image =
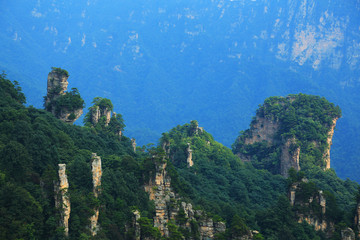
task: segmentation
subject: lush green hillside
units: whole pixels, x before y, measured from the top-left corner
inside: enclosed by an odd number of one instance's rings
[[[191,123],[176,127],[163,135],[160,142],[169,152],[169,158],[177,173],[172,179],[179,179],[173,183],[177,191],[193,201],[196,205],[214,214],[214,217],[220,217],[226,220],[230,228],[234,215],[242,218],[249,228],[258,230],[268,239],[318,239],[314,236],[324,238],[326,237],[311,230],[313,228],[305,224],[298,224],[296,220],[295,209],[290,206],[287,196],[289,187],[294,180],[291,178],[287,180],[279,175],[274,175],[265,170],[256,170],[250,162],[243,162],[236,156],[232,154],[230,150],[214,140],[210,134],[199,128],[196,121],[192,121]],[[335,216],[327,217],[337,224],[352,225],[352,216],[355,205],[355,195],[358,185],[348,180],[344,181],[338,178],[332,170],[324,171],[319,168],[313,168],[305,173],[310,183],[304,187],[308,191],[317,191],[321,189],[327,192],[328,199],[333,199],[326,208],[328,212],[336,212]],[[187,157],[188,142],[192,151],[194,165],[188,168]],[[304,171],[297,176],[304,176]],[[225,239],[229,239],[229,235],[225,235]],[[338,235],[333,238],[338,239]]]
[[[71,202],[70,233],[70,239],[84,239],[89,233],[89,219],[93,212],[93,206],[101,205],[100,221],[103,229],[98,235],[100,239],[116,239],[125,234],[125,224],[131,220],[133,208],[141,209],[144,217],[151,217],[153,208],[142,188],[142,159],[134,153],[129,139],[123,136],[120,142],[116,135],[105,131],[96,131],[90,128],[68,125],[55,118],[48,112],[30,107],[26,108],[22,105],[25,99],[19,87],[14,86],[4,75],[0,77],[0,171],[1,175],[0,190],[0,239],[63,239],[63,230],[59,225],[59,212],[55,210],[54,199],[54,184],[58,179],[57,175],[58,163],[66,163],[69,180],[69,195]],[[93,151],[102,157],[103,163],[102,192],[100,199],[95,199],[92,190],[92,176],[89,162]]]
[[[124,127],[120,113],[118,118],[110,120],[118,123],[93,127],[90,123],[83,127],[65,124],[46,111],[24,106],[25,98],[19,86],[9,80],[2,74],[0,81],[0,239],[64,239],[64,227],[60,226],[61,212],[56,208],[54,186],[59,181],[58,164],[65,163],[69,184],[68,194],[71,204],[71,212],[69,222],[69,239],[135,239],[134,216],[133,211],[137,210],[142,214],[138,221],[141,232],[140,239],[164,239],[152,221],[156,207],[144,190],[144,185],[156,170],[154,161],[164,161],[168,163],[166,170],[171,178],[171,186],[179,198],[194,205],[195,209],[205,210],[214,220],[226,222],[227,231],[217,235],[215,239],[231,239],[250,234],[250,230],[257,230],[261,234],[254,234],[254,239],[326,239],[325,234],[320,231],[316,232],[312,226],[306,223],[298,223],[296,214],[300,211],[312,214],[313,208],[304,207],[301,201],[292,207],[287,197],[289,186],[300,180],[305,174],[309,181],[300,185],[299,196],[312,196],[320,190],[326,191],[327,201],[326,218],[334,223],[335,229],[332,239],[339,239],[340,230],[346,226],[352,226],[353,212],[355,205],[355,195],[358,185],[353,182],[340,180],[332,170],[326,171],[314,167],[303,173],[291,173],[290,178],[286,179],[279,175],[274,175],[268,171],[255,169],[250,162],[244,163],[226,147],[215,141],[211,135],[198,126],[197,120],[174,128],[162,136],[159,147],[138,148],[135,154],[130,139],[125,136],[119,137],[118,132]],[[102,158],[101,193],[97,199],[93,191],[90,159],[93,152]],[[169,239],[199,239],[199,235],[194,232],[188,235],[170,221],[168,227],[170,231]],[[91,237],[90,219],[96,208],[100,210],[99,221],[100,229],[95,237]],[[101,101],[106,102],[108,107],[112,105],[110,100],[95,98],[93,107],[101,107]],[[190,168],[187,163],[189,147],[192,152],[192,164]],[[181,213],[177,220],[185,217]],[[104,124],[101,118],[97,124]]]

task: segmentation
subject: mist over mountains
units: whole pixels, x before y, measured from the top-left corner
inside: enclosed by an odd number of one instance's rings
[[[234,142],[239,131],[247,128],[258,105],[269,96],[284,96],[301,92],[323,96],[341,107],[343,116],[338,122],[332,149],[332,166],[340,177],[360,180],[357,169],[360,158],[360,96],[360,33],[360,1],[319,1],[309,0],[269,1],[265,0],[213,1],[90,1],[16,1],[0,2],[0,47],[1,51],[0,66],[11,78],[19,81],[27,97],[27,103],[41,108],[46,90],[46,77],[52,66],[64,68],[70,72],[69,87],[77,87],[89,107],[94,96],[110,98],[114,104],[114,110],[124,116],[127,136],[136,138],[140,145],[157,141],[160,135],[174,126],[195,119],[219,141],[228,146]]]

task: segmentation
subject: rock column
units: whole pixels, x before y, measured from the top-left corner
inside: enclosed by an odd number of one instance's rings
[[[61,220],[60,225],[64,227],[65,236],[68,236],[69,232],[69,223],[68,225],[71,210],[70,205],[70,200],[68,196],[68,190],[69,186],[67,177],[66,172],[66,164],[58,164],[59,168],[58,173],[59,177],[59,181],[58,186],[55,187],[55,204],[57,209],[61,209]]]
[[[93,191],[94,195],[97,199],[100,193],[101,181],[102,171],[101,162],[101,158],[95,153],[93,153],[91,162],[92,166],[93,186]],[[92,236],[96,235],[96,234],[99,229],[98,222],[99,213],[99,209],[98,207],[94,209],[95,213],[90,219],[91,224],[90,229]]]
[[[330,169],[330,150],[332,143],[332,139],[337,120],[339,120],[336,118],[334,119],[333,119],[328,135],[327,141],[328,147],[326,151],[325,149],[324,157],[325,165],[325,169]]]
[[[190,143],[188,143],[187,153],[188,157],[187,155],[187,161],[188,167],[192,167],[193,166],[192,155],[192,151],[190,147]]]
[[[131,140],[131,141],[134,153],[135,151],[136,153],[136,141],[133,137]]]

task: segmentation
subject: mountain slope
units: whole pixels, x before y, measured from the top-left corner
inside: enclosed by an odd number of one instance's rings
[[[0,26],[5,30],[1,33],[1,56],[0,65],[11,77],[24,80],[22,85],[30,104],[40,108],[45,87],[45,72],[52,67],[62,67],[73,73],[70,78],[71,83],[77,86],[89,105],[94,95],[110,98],[127,118],[129,135],[134,136],[140,144],[155,142],[162,132],[181,122],[197,119],[223,143],[228,146],[233,142],[239,129],[245,129],[258,104],[270,96],[284,96],[301,92],[323,96],[342,107],[344,116],[338,123],[339,134],[334,138],[334,168],[338,170],[340,176],[359,180],[355,171],[359,158],[359,97],[359,38],[358,33],[359,1],[319,1],[310,0],[280,2],[276,1],[235,1],[159,2],[150,4],[146,1],[124,1],[120,2],[83,0],[72,4],[64,1],[40,2],[34,0],[24,3],[17,1],[0,3],[1,9]],[[341,155],[350,160],[344,166],[341,161]]]

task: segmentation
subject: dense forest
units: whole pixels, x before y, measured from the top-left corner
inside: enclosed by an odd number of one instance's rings
[[[157,206],[155,201],[151,200],[143,187],[157,175],[159,163],[166,164],[166,171],[171,181],[171,188],[177,199],[191,204],[195,210],[204,212],[215,222],[224,222],[227,230],[214,234],[215,239],[342,239],[341,231],[350,227],[357,233],[358,229],[354,222],[355,212],[359,197],[358,184],[349,180],[341,180],[332,169],[324,171],[321,164],[309,164],[300,171],[290,169],[288,179],[269,169],[259,167],[262,155],[254,162],[244,161],[230,149],[219,143],[194,120],[181,126],[177,126],[161,136],[158,146],[149,145],[135,148],[133,142],[126,136],[119,134],[125,127],[121,114],[113,114],[108,124],[104,114],[94,123],[90,113],[98,108],[100,112],[112,111],[113,105],[109,99],[96,97],[84,120],[85,126],[77,126],[62,122],[48,111],[25,106],[26,99],[18,82],[9,80],[4,72],[0,77],[0,239],[202,239],[200,220],[191,222],[191,228],[184,225],[188,218],[180,208],[176,217],[167,223],[169,234],[165,237],[154,224]],[[272,108],[259,107],[258,113],[264,116],[275,116],[290,124],[282,127],[281,134],[290,133],[297,137],[299,146],[304,147],[315,138],[326,144],[321,126],[326,126],[332,118],[341,116],[340,110],[322,98],[300,94],[291,105],[274,103],[284,100],[271,98],[263,104]],[[56,206],[57,193],[53,188],[59,180],[58,164],[66,164],[69,187],[67,193],[71,206],[68,235],[61,224],[62,208]],[[91,169],[92,152],[101,157],[102,165],[101,191],[98,197],[94,194]],[[302,215],[327,223],[328,227],[323,230],[316,229],[312,223],[305,220],[299,221]],[[99,230],[93,236],[90,220],[95,210],[99,209]],[[300,159],[301,163],[317,158],[316,150],[306,151]],[[81,99],[80,92],[73,90],[68,97],[79,103]],[[326,200],[326,209],[322,212],[322,205],[317,203],[320,193]],[[292,202],[288,193],[296,186],[296,199]],[[192,157],[189,165],[189,151]],[[140,218],[134,217],[138,211]]]

